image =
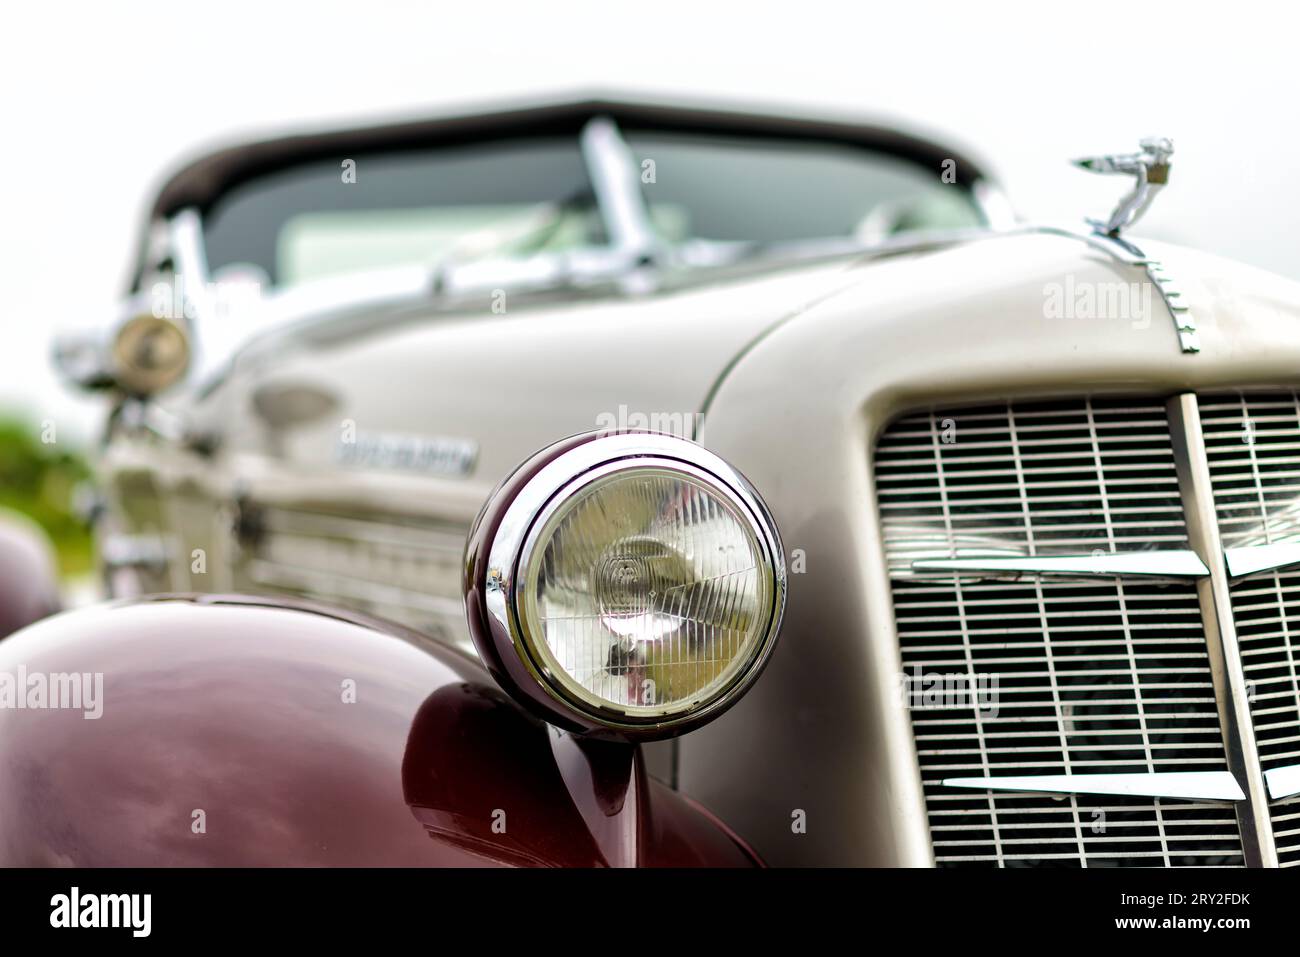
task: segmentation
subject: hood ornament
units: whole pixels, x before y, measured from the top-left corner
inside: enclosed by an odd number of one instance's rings
[[[1128,174],[1135,178],[1133,189],[1121,199],[1107,221],[1087,219],[1093,231],[1088,238],[1091,243],[1105,249],[1125,263],[1144,268],[1148,278],[1157,288],[1172,317],[1182,353],[1193,354],[1200,351],[1200,343],[1195,320],[1184,292],[1159,259],[1150,256],[1120,233],[1142,216],[1160,190],[1167,184],[1174,150],[1172,139],[1151,136],[1140,141],[1140,151],[1135,153],[1104,155],[1073,160],[1074,165],[1091,172],[1107,174]]]
[[[1133,189],[1121,199],[1107,221],[1087,220],[1097,232],[1112,237],[1118,237],[1121,231],[1134,223],[1144,214],[1156,195],[1167,184],[1174,149],[1172,140],[1161,137],[1149,137],[1140,141],[1140,153],[1105,155],[1074,160],[1074,165],[1092,172],[1107,174],[1128,174],[1136,177]]]

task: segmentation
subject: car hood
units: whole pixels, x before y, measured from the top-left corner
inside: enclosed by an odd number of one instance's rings
[[[487,492],[527,455],[562,436],[595,429],[653,427],[694,437],[708,394],[730,362],[769,327],[855,282],[860,258],[844,258],[709,279],[641,296],[527,296],[503,293],[447,308],[434,303],[311,320],[258,341],[236,360],[228,374],[190,410],[200,426],[223,434],[225,455],[236,457],[240,476],[267,470],[297,481],[373,487],[376,475],[391,480],[387,488],[434,481],[440,494],[421,498],[481,503]],[[359,459],[340,452],[353,438],[364,443],[400,439],[469,444],[475,451],[467,475],[434,463],[426,469]]]
[[[843,357],[885,384],[900,368],[932,358],[950,368],[955,356],[1024,351],[1028,335],[1037,350],[1084,350],[1123,364],[1115,341],[1155,343],[1172,368],[1186,367],[1168,312],[1157,294],[1142,329],[1127,323],[1052,320],[1045,314],[1050,290],[1105,282],[1146,280],[1140,269],[1119,263],[1077,238],[1030,232],[881,257],[856,256],[729,276],[697,275],[687,285],[639,296],[530,296],[500,293],[450,308],[430,303],[304,323],[249,350],[196,411],[224,433],[240,479],[274,475],[296,494],[345,499],[348,505],[390,506],[452,508],[456,521],[469,521],[492,487],[533,451],[566,435],[602,428],[653,428],[698,437],[713,394],[748,387],[751,378],[732,374],[760,343],[785,342],[792,348],[783,373],[764,378],[762,390],[788,395],[791,390],[836,388],[836,382],[800,369],[799,342],[855,333],[882,355],[897,338],[913,344],[884,367],[865,354]],[[1236,350],[1247,364],[1268,354],[1242,340],[1248,329],[1277,327],[1246,322],[1261,311],[1295,315],[1297,284],[1217,257],[1152,242],[1149,247],[1175,274],[1202,327],[1207,351]],[[346,446],[410,440],[470,450],[467,456],[348,456]]]

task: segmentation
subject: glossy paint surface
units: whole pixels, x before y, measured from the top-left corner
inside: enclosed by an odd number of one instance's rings
[[[742,845],[705,813],[646,777],[636,748],[584,744],[524,714],[473,661],[402,630],[321,606],[273,606],[257,600],[206,596],[128,602],[58,615],[0,642],[0,680],[67,674],[90,675],[81,707],[0,707],[0,866],[236,866],[747,865],[754,862]]]

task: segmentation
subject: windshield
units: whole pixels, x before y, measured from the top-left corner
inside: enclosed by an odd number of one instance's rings
[[[203,227],[209,272],[213,279],[236,278],[279,289],[330,277],[388,267],[424,266],[483,256],[516,257],[609,244],[581,137],[531,137],[470,144],[393,150],[305,163],[242,182],[221,196],[205,214]],[[912,231],[980,226],[983,221],[966,187],[944,182],[940,171],[883,151],[834,142],[630,129],[622,132],[638,177],[646,214],[657,241],[669,246],[694,241],[774,243],[845,236],[869,243]]]
[[[852,236],[871,242],[913,230],[980,226],[983,221],[967,189],[943,182],[939,173],[897,156],[843,144],[636,131],[624,131],[641,172],[642,189],[656,232],[673,243],[693,239],[769,242]]]
[[[606,239],[577,139],[531,139],[344,157],[297,166],[241,184],[222,196],[204,217],[204,237],[209,271],[215,279],[236,272],[267,286],[287,286],[319,278],[377,268],[433,264],[452,254],[471,255],[489,245],[495,254],[602,244]]]

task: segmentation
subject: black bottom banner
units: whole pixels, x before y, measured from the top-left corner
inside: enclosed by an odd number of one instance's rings
[[[76,937],[83,944],[155,940],[173,943],[259,942],[281,939],[298,943],[382,940],[395,937],[463,947],[477,936],[497,947],[508,937],[545,946],[580,935],[588,947],[615,942],[718,938],[729,941],[778,929],[817,940],[839,926],[859,940],[919,932],[948,946],[1017,940],[1073,942],[1081,938],[1183,939],[1193,934],[1230,943],[1258,931],[1274,935],[1294,925],[1300,886],[1286,871],[1227,870],[951,871],[900,870],[636,871],[519,871],[285,870],[0,870],[0,918],[10,939]]]

